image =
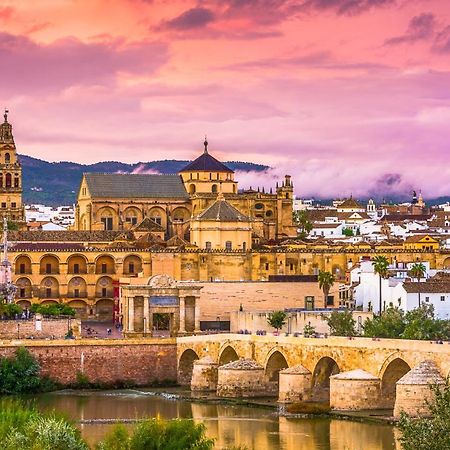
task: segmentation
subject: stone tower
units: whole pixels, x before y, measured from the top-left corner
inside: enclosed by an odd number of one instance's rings
[[[0,126],[0,219],[6,218],[12,221],[17,222],[22,226],[25,222],[25,215],[22,200],[22,169],[20,163],[17,158],[16,149],[12,132],[12,126],[8,121],[8,111],[6,110],[4,114],[4,121]]]

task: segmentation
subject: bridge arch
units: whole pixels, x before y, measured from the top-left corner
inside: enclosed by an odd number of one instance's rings
[[[450,269],[450,257],[447,257],[443,262],[443,268],[446,269]]]
[[[219,366],[221,366],[230,362],[235,361],[239,359],[239,356],[235,349],[231,345],[227,344],[226,344],[220,352],[219,355]]]
[[[386,408],[393,408],[394,406],[396,394],[396,382],[411,370],[411,366],[401,357],[397,354],[393,354],[385,361],[380,372],[381,386],[382,398],[384,399]]]
[[[184,385],[189,385],[192,379],[193,367],[194,362],[199,359],[198,355],[194,350],[190,349],[186,349],[180,357],[178,364],[178,380],[179,384]]]
[[[279,379],[279,371],[289,367],[287,360],[283,354],[279,349],[273,349],[268,355],[265,365],[265,373],[267,381],[275,383],[278,385]]]
[[[340,369],[337,363],[333,358],[328,356],[321,357],[316,364],[313,372],[312,381],[313,396],[315,400],[320,401],[329,402],[330,396],[330,376],[340,373]]]

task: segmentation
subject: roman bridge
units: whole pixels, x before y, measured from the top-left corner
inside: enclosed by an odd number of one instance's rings
[[[446,342],[442,344],[426,341],[419,341],[386,339],[330,337],[326,338],[308,338],[288,336],[266,336],[231,334],[208,335],[183,337],[177,339],[178,380],[182,384],[189,384],[192,377],[194,362],[208,356],[220,366],[241,358],[252,359],[264,368],[266,381],[278,387],[279,370],[301,365],[312,373],[311,385],[312,389],[317,388],[317,392],[321,391],[320,400],[326,400],[327,391],[329,397],[330,375],[361,369],[379,378],[386,408],[393,407],[395,400],[396,382],[411,369],[428,359],[434,361],[443,377],[450,376],[450,343]]]

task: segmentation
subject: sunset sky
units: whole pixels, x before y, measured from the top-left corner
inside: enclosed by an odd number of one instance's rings
[[[266,174],[236,174],[241,186],[270,186],[287,172],[293,176],[297,196],[335,196],[404,193],[421,189],[425,198],[450,194],[450,0],[205,0],[193,1],[141,0],[0,0],[0,105],[9,109],[19,153],[53,161],[66,160],[86,163],[107,160],[134,162],[161,159],[193,159],[201,152],[204,135],[208,135],[211,153],[220,159],[264,163],[274,168]]]

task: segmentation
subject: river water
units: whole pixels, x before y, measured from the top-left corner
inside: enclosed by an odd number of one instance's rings
[[[94,444],[103,438],[113,425],[106,422],[112,419],[132,420],[147,417],[159,417],[164,419],[181,418],[193,418],[197,421],[205,423],[208,436],[216,439],[216,449],[223,449],[232,445],[245,445],[250,450],[385,450],[396,449],[394,434],[394,429],[391,425],[325,418],[312,418],[304,419],[280,417],[274,409],[219,403],[191,401],[181,399],[175,394],[166,395],[154,390],[130,390],[112,391],[65,391],[40,395],[35,398],[37,407],[42,410],[55,410],[64,413],[72,419],[78,422],[83,436],[90,444]]]

